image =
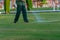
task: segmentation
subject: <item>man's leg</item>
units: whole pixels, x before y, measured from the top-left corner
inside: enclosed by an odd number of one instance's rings
[[[17,11],[14,21],[15,24],[17,22],[21,13],[19,12],[21,12],[21,8],[20,5],[17,5]]]
[[[28,22],[27,15],[26,9],[24,5],[22,7],[22,11],[24,22]]]

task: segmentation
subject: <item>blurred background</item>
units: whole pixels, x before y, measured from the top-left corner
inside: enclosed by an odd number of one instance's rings
[[[55,6],[56,7],[60,7],[60,0],[32,0],[32,7],[35,8],[46,7],[53,7],[54,4]],[[10,8],[14,8],[14,5],[16,5],[15,1],[17,0],[10,0]],[[4,5],[4,0],[0,0],[0,10],[3,9],[5,8],[3,7]]]

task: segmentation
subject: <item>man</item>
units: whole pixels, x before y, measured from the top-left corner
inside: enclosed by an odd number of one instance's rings
[[[17,22],[21,13],[22,10],[23,18],[24,22],[28,23],[27,14],[25,4],[25,0],[16,0],[17,7],[17,11],[14,21],[15,24]]]

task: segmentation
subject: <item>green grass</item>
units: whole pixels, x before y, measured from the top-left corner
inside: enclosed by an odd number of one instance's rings
[[[60,20],[60,12],[50,12],[46,13],[40,13],[40,17],[45,20]]]
[[[19,21],[15,24],[13,23],[15,15],[16,14],[0,14],[0,40],[60,40],[60,21],[48,22],[34,22],[36,21],[34,16],[31,12],[30,14],[28,14],[29,23],[25,23],[24,24],[23,19],[21,14]],[[60,12],[52,12],[50,13],[41,13],[37,16],[39,16],[43,19],[41,20],[49,20],[47,21],[54,20],[60,20]],[[37,14],[38,14],[38,13],[37,12]]]

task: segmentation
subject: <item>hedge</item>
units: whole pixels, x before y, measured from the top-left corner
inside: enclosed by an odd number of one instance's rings
[[[29,10],[32,9],[32,0],[26,0],[27,6],[28,11]]]

